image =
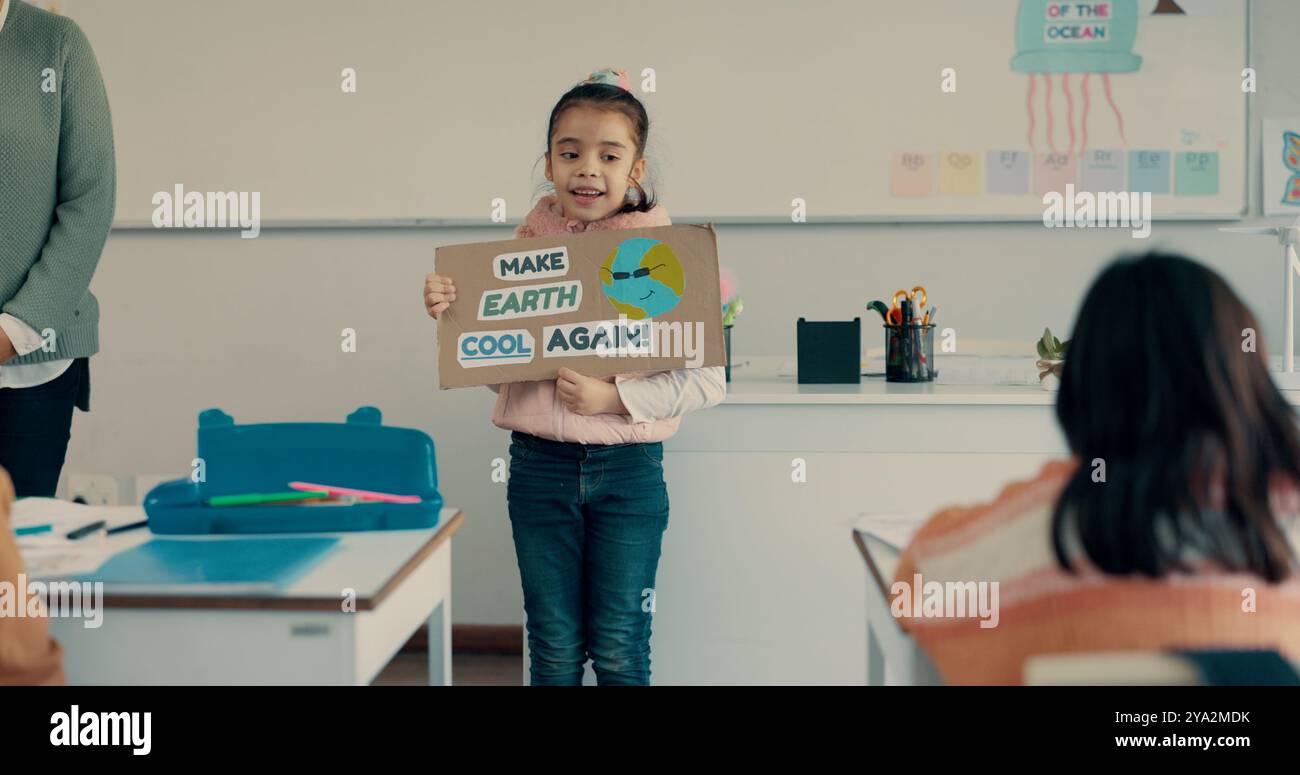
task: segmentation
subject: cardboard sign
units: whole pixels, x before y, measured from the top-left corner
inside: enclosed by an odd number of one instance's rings
[[[562,366],[590,376],[724,365],[724,357],[716,236],[711,225],[678,225],[649,228],[592,232],[439,247],[435,255],[435,271],[454,280],[458,298],[439,316],[438,335],[440,388],[554,379]]]

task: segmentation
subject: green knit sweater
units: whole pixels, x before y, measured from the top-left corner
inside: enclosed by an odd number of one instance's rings
[[[0,311],[9,313],[39,332],[54,331],[54,349],[42,348],[7,363],[20,364],[89,356],[98,351],[98,302],[88,289],[114,216],[116,183],[113,138],[108,101],[100,72],[88,39],[73,21],[15,0],[10,0],[7,22],[0,29]]]

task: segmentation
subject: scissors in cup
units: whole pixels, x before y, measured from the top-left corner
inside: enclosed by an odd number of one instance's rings
[[[892,305],[887,317],[887,322],[896,325],[901,325],[905,322],[911,323],[903,320],[903,314],[899,303],[905,299],[910,301],[912,310],[919,310],[925,307],[927,298],[925,287],[917,285],[910,291],[900,290],[893,295]]]

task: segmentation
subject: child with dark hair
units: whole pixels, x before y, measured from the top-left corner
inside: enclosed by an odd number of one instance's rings
[[[724,368],[709,367],[599,378],[560,368],[558,379],[490,386],[498,393],[492,423],[513,432],[507,499],[524,594],[532,684],[580,684],[588,656],[600,684],[649,684],[649,645],[656,573],[670,506],[662,472],[663,440],[675,433],[684,414],[718,404],[726,395]],[[547,127],[546,176],[555,192],[540,199],[514,236],[521,237],[670,225],[667,213],[645,186],[649,118],[622,71],[602,69],[567,91],[552,109]],[[425,305],[435,319],[457,297],[452,279],[434,274],[426,278]]]
[[[903,554],[895,576],[895,613],[903,610],[915,584],[997,583],[998,610],[992,618],[933,616],[912,610],[899,617],[951,683],[1019,683],[1026,658],[1036,655],[1102,651],[1273,650],[1294,661],[1300,658],[1300,575],[1296,574],[1297,516],[1300,512],[1300,443],[1295,414],[1270,377],[1254,316],[1218,274],[1181,256],[1151,253],[1114,262],[1094,281],[1081,306],[1065,362],[1056,412],[1073,458],[1047,464],[1035,479],[1008,485],[992,503],[942,510],[924,525]]]

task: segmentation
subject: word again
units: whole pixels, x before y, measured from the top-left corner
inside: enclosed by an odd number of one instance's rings
[[[559,247],[498,255],[493,259],[492,266],[494,275],[497,279],[509,281],[531,279],[540,279],[563,276],[568,272],[568,259],[566,247]]]
[[[478,320],[503,320],[533,316],[558,314],[578,310],[582,301],[582,284],[578,280],[552,284],[543,284],[485,291],[480,299]]]
[[[618,320],[606,320],[544,326],[541,337],[544,344],[543,357],[571,357],[593,355],[600,357],[660,357],[684,359],[686,367],[699,367],[704,361],[704,322],[662,322],[651,319],[633,320],[621,315]]]

